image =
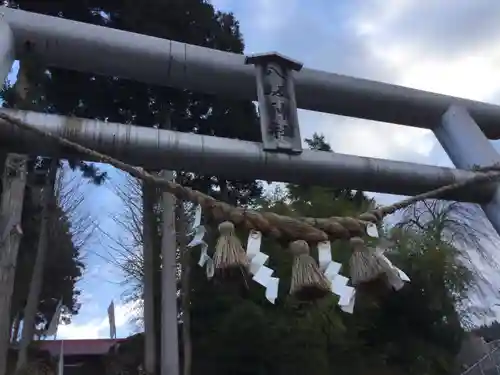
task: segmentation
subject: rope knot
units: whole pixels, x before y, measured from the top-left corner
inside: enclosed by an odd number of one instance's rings
[[[229,235],[235,232],[235,227],[233,223],[229,221],[226,221],[219,224],[218,229],[220,234],[223,235]]]
[[[365,244],[364,240],[360,237],[353,237],[349,239],[351,247],[354,251],[361,250],[363,250],[365,246]]]
[[[303,240],[298,240],[291,242],[289,246],[289,250],[293,256],[298,257],[296,256],[305,255],[309,255],[310,249],[309,251],[309,246],[307,242]]]

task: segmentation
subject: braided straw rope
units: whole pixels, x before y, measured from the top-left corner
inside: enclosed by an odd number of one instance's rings
[[[224,202],[219,201],[203,193],[148,173],[112,157],[90,149],[79,144],[38,128],[16,118],[0,112],[0,118],[9,123],[19,128],[53,140],[63,146],[71,148],[81,153],[125,171],[133,176],[142,180],[159,186],[179,199],[192,202],[200,205],[203,211],[208,212],[218,221],[231,221],[236,225],[243,226],[247,229],[254,229],[274,238],[284,238],[291,241],[301,239],[311,243],[315,243],[327,240],[344,239],[364,235],[368,223],[377,223],[384,217],[421,200],[437,198],[443,194],[453,190],[481,183],[489,182],[500,177],[500,172],[493,170],[478,173],[469,179],[441,187],[389,205],[365,212],[357,217],[301,218],[293,218],[270,212],[261,212],[232,206]]]

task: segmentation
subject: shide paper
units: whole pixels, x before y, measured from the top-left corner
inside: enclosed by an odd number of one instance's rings
[[[349,279],[339,273],[342,266],[341,264],[332,260],[330,241],[323,241],[318,244],[318,261],[320,269],[331,283],[331,292],[339,297],[339,305],[344,312],[352,313],[353,311],[355,300],[355,289],[352,287],[347,285]]]
[[[386,263],[387,269],[386,273],[389,284],[397,291],[401,289],[404,286],[404,282],[410,282],[410,278],[400,269],[392,264],[392,262],[384,255],[384,251],[378,247],[376,250],[376,255]]]
[[[331,284],[331,292],[339,297],[338,304],[343,311],[349,313],[353,313],[356,294],[355,288],[348,285],[349,279],[340,274],[341,264],[332,260],[331,249],[331,245],[329,241],[325,241],[318,244],[318,261],[320,269]],[[270,302],[274,304],[278,295],[279,278],[273,276],[274,270],[270,268],[266,265],[269,259],[268,255],[261,252],[262,235],[260,232],[252,230],[249,234],[246,250],[246,255],[249,261],[249,271],[253,276],[253,280],[261,285],[265,288],[265,296]],[[191,233],[193,237],[187,246],[191,248],[196,246],[200,246],[200,258],[198,263],[200,267],[205,267],[208,279],[214,276],[214,263],[212,258],[208,254],[208,246],[204,240],[206,232],[205,226],[201,225],[202,213],[201,206],[197,206]],[[398,291],[404,284],[404,282],[410,282],[409,277],[401,270],[393,265],[390,261],[383,253],[382,249],[377,249],[377,255],[387,264],[387,269],[386,274],[391,285]],[[368,236],[377,238],[379,237],[378,230],[375,224],[368,224],[366,229]]]
[[[380,247],[375,250],[377,256],[385,262],[387,266],[387,271],[385,272],[388,281],[391,286],[397,291],[403,287],[405,282],[410,282],[410,278],[400,269],[394,266],[390,260],[384,255],[384,252]],[[374,238],[379,238],[378,228],[375,224],[371,223],[367,225],[366,230],[367,235]],[[381,239],[382,244],[391,242],[385,239]]]
[[[376,225],[372,223],[369,223],[366,228],[367,235],[374,238],[379,238],[379,234],[378,229]]]
[[[199,267],[205,267],[207,276],[209,279],[213,277],[214,273],[214,265],[213,260],[208,254],[208,245],[203,239],[206,233],[206,228],[201,224],[201,220],[202,214],[201,206],[198,205],[196,209],[194,221],[192,227],[190,234],[194,236],[186,247],[191,248],[198,246],[201,246],[200,257],[198,263]]]
[[[265,295],[268,300],[274,304],[278,294],[279,278],[273,277],[274,270],[266,266],[269,256],[261,252],[260,249],[262,240],[262,236],[261,232],[251,230],[248,238],[246,251],[247,257],[250,262],[250,272],[253,276],[253,280],[266,288]]]

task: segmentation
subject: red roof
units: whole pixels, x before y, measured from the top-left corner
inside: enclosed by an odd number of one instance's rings
[[[64,355],[66,356],[81,355],[100,355],[107,354],[111,346],[124,340],[122,339],[83,339],[79,340],[42,340],[37,343],[40,349],[49,351],[51,355],[58,356],[61,350],[61,344],[63,341]]]

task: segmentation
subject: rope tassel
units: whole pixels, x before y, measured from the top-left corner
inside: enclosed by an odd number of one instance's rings
[[[366,247],[366,245],[363,239],[359,237],[354,237],[350,239],[353,252],[349,262],[351,279],[354,286],[359,284],[374,281],[384,275],[387,270],[387,263],[372,250]]]
[[[292,271],[290,294],[301,300],[311,300],[323,297],[331,292],[331,284],[330,282],[321,271],[318,265],[314,259],[310,254],[309,246],[307,242],[302,240],[293,241],[289,246],[289,250],[294,257],[294,261]]]
[[[240,271],[237,273],[241,275],[241,271],[246,271],[249,265],[249,261],[239,239],[236,234],[234,224],[227,221],[220,224],[218,228],[220,233],[216,246],[214,256],[214,266],[216,271],[237,269]]]

